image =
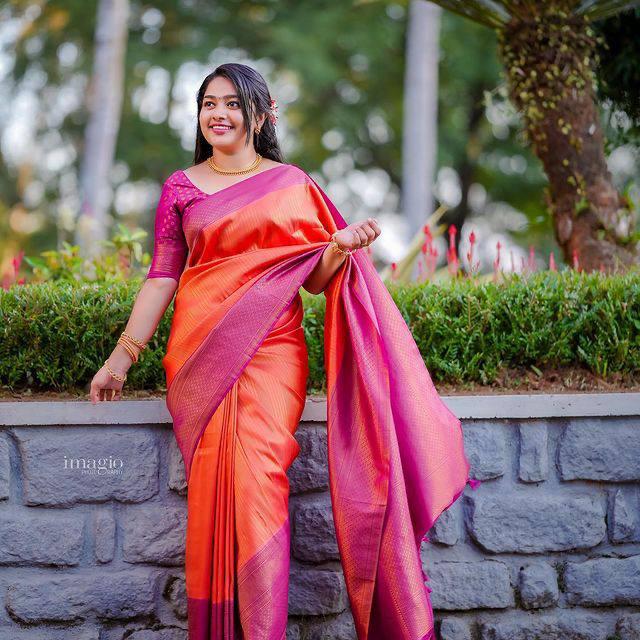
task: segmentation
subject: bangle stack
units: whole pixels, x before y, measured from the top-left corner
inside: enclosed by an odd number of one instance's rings
[[[122,344],[123,348],[128,352],[132,359],[133,363],[136,363],[138,360],[140,351],[146,348],[146,344],[135,338],[129,334],[123,331],[116,344]],[[139,351],[135,350],[137,346],[141,350]]]
[[[130,356],[134,364],[138,361],[140,352],[148,346],[138,339],[123,331],[118,339],[117,344],[121,344]],[[116,381],[123,382],[127,379],[127,374],[120,375],[111,369],[108,363],[108,357],[105,361],[104,365],[108,372]]]
[[[333,244],[333,248],[334,252],[347,256],[352,254],[355,250],[356,249],[348,250],[342,249],[335,238],[335,233],[331,236],[330,243]]]

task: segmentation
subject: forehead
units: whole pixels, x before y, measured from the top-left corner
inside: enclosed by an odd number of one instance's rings
[[[213,95],[217,97],[229,94],[237,94],[237,91],[234,85],[228,78],[221,76],[217,76],[210,81],[206,87],[205,94]]]

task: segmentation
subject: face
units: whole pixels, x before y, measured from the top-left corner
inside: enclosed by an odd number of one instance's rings
[[[205,91],[201,110],[199,116],[199,122],[201,130],[205,138],[213,148],[225,149],[227,153],[245,147],[246,129],[238,96],[234,97],[236,90],[232,82],[224,77],[218,76],[211,80]],[[257,126],[261,126],[267,114],[263,114],[258,120],[251,123],[251,135],[249,144],[253,146],[253,133]]]

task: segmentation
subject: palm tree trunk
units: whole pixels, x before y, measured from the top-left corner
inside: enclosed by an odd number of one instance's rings
[[[638,247],[632,242],[633,216],[627,204],[618,193],[607,168],[602,130],[593,88],[592,53],[595,49],[594,35],[586,17],[554,11],[552,15],[543,13],[545,3],[540,3],[528,20],[514,18],[499,32],[500,52],[508,71],[510,98],[524,116],[526,133],[548,176],[547,204],[553,217],[555,234],[567,262],[571,265],[575,254],[581,268],[590,271],[603,267],[608,271],[622,270],[638,261]]]
[[[124,61],[128,30],[129,0],[100,0],[97,15],[94,62],[88,97],[89,116],[85,132],[85,141],[80,172],[81,209],[76,230],[75,242],[79,245],[81,254],[88,259],[98,254],[100,249],[99,241],[107,238],[107,214],[111,199],[111,190],[109,174],[113,162],[120,120],[124,88]]]

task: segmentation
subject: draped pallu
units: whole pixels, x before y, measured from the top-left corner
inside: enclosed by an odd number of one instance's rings
[[[287,470],[301,449],[293,436],[304,407],[309,367],[302,325],[303,310],[299,290],[320,259],[333,232],[348,225],[319,185],[296,165],[284,164],[265,170],[211,195],[201,192],[178,170],[164,185],[160,205],[174,215],[157,216],[154,260],[148,276],[169,275],[179,280],[170,335],[163,363],[167,379],[167,406],[173,418],[174,434],[184,461],[188,485],[186,572],[190,639],[284,640],[286,630],[290,539]],[[327,439],[330,494],[337,541],[358,640],[429,640],[434,638],[432,608],[419,553],[421,540],[441,513],[459,497],[470,478],[460,422],[439,397],[409,329],[368,255],[361,250],[347,257],[325,289],[326,305],[324,354],[327,380]]]

